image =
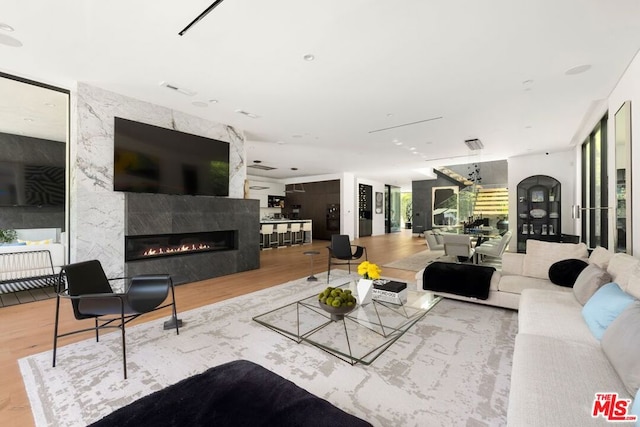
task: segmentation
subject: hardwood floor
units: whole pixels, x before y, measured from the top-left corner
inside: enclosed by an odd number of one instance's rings
[[[55,310],[55,299],[0,308],[0,410],[0,425],[22,427],[35,425],[17,361],[28,355],[51,350]],[[319,273],[327,270],[327,241],[316,241],[311,245],[261,251],[261,269],[183,285],[176,287],[176,299],[179,312],[188,310],[310,275],[310,259],[302,253],[309,250],[317,250],[321,254],[314,256],[314,272]],[[380,266],[427,249],[424,238],[412,235],[410,230],[403,230],[399,233],[358,239],[355,243],[366,246],[369,260]],[[80,322],[73,318],[71,307],[65,301],[61,308],[60,327],[62,331],[77,328]],[[414,272],[383,267],[383,275],[415,283]],[[142,316],[138,323],[169,316],[169,309]],[[61,339],[58,344],[63,345],[92,337],[92,332]]]

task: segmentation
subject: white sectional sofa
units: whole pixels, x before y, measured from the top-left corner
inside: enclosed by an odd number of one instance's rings
[[[502,258],[502,270],[494,273],[491,280],[488,299],[484,300],[438,291],[438,295],[450,298],[503,307],[513,309],[518,309],[521,294],[523,290],[529,288],[555,290],[562,292],[568,292],[572,289],[556,285],[550,281],[548,274],[550,266],[558,261],[566,259],[576,259],[587,260],[589,256],[587,248],[584,243],[575,244],[571,243],[555,243],[532,240],[528,240],[526,254],[505,252]],[[415,275],[418,290],[425,291],[423,280],[424,268]]]
[[[570,292],[551,289],[527,288],[522,291],[518,315],[519,329],[515,344],[507,420],[510,427],[611,425],[603,410],[599,410],[596,417],[592,417],[596,393],[609,394],[617,393],[618,402],[622,399],[634,400],[628,414],[640,412],[640,398],[637,390],[640,383],[640,270],[640,260],[625,254],[612,254],[598,247],[589,260],[589,268],[579,275],[573,290],[569,287]],[[595,282],[587,276],[600,268],[599,278]],[[616,423],[620,425],[640,426],[640,421]],[[600,280],[614,282],[598,288]],[[600,340],[593,331],[603,332]]]

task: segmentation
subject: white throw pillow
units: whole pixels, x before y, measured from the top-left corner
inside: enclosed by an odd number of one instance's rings
[[[615,253],[611,258],[607,270],[612,278],[622,289],[626,289],[632,270],[638,265],[639,259],[624,253]]]
[[[530,239],[526,244],[526,252],[523,263],[523,275],[533,277],[544,279],[549,279],[548,271],[552,264],[565,259],[581,259],[588,262],[588,251],[586,245],[583,243],[576,244],[572,243],[561,243],[547,242]]]
[[[626,287],[622,289],[627,293],[633,296],[638,299],[640,299],[640,262],[632,269],[628,279]]]
[[[573,294],[580,304],[584,305],[601,286],[607,283],[611,282],[611,277],[607,271],[593,264],[589,264],[578,276],[573,287]]]
[[[614,253],[605,248],[601,247],[602,246],[597,246],[592,252],[589,257],[588,262],[597,266],[605,270],[608,268],[609,262]]]

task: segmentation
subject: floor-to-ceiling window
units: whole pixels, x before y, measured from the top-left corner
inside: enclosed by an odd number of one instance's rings
[[[608,223],[609,219],[607,189],[607,116],[605,115],[596,126],[584,142],[582,146],[582,239],[588,247],[593,248],[597,246],[608,247]]]
[[[396,186],[386,185],[385,204],[385,229],[386,233],[397,232],[401,230],[401,188]]]

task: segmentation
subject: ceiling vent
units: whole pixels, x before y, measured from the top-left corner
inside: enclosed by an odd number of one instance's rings
[[[253,185],[249,187],[249,189],[256,190],[265,190],[271,188],[269,187],[261,186],[257,185]]]
[[[183,94],[189,96],[193,96],[197,93],[196,92],[183,88],[181,88],[174,84],[166,82],[161,82],[160,85],[167,88],[172,90]]]
[[[275,167],[272,167],[259,164],[251,164],[253,165],[248,165],[247,168],[251,168],[268,171],[276,169]]]
[[[482,142],[478,139],[468,139],[470,140],[465,140],[465,143],[470,150],[479,150],[484,148],[484,146]]]

